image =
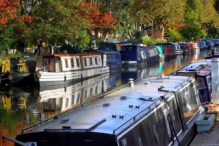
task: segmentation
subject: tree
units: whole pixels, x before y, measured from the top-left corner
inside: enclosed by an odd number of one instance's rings
[[[215,0],[201,0],[202,4],[202,10],[203,8],[202,14],[203,16],[202,29],[203,27],[206,31],[207,33],[209,28],[210,30],[211,28],[219,26],[219,15],[216,10],[214,6],[215,6]]]
[[[97,3],[92,3],[84,2],[79,4],[80,9],[81,7],[85,9],[81,11],[81,16],[85,18],[85,19],[89,21],[90,26],[88,30],[90,35],[92,36],[94,33],[95,38],[93,39],[97,39],[97,34],[100,33],[102,34],[102,37],[103,39],[108,35],[106,34],[114,29],[114,25],[116,21],[114,17],[112,17],[112,13],[110,12],[102,12],[98,6]]]
[[[185,0],[152,0],[154,1],[148,0],[133,0],[130,7],[129,8],[130,14],[134,20],[141,23],[153,28],[154,27],[161,31],[163,37],[164,33],[165,27],[170,24],[174,24],[173,23],[182,21],[185,7]]]
[[[0,3],[0,41],[1,47],[0,45],[0,50],[7,49],[16,41],[17,41],[15,29],[18,30],[23,28],[25,24],[26,23],[30,23],[34,18],[27,15],[21,15],[20,11],[22,10],[20,9],[19,8],[19,0],[1,0]]]

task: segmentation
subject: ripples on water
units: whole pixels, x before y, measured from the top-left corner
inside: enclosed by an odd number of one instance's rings
[[[129,78],[133,78],[136,79],[145,77],[156,76],[163,74],[166,75],[187,64],[191,61],[203,59],[212,52],[211,51],[205,50],[194,54],[190,54],[178,55],[174,58],[165,58],[165,60],[155,64],[146,66],[145,68],[132,68],[117,70],[113,70],[110,74],[106,74],[93,78],[72,84],[68,85],[53,86],[44,88],[39,88],[15,87],[0,89],[0,136],[6,135],[15,138],[17,134],[19,134],[23,128],[59,113],[85,102],[91,99],[96,97],[102,93],[110,91],[127,83]],[[5,140],[3,144],[1,137],[0,138],[0,146],[8,146],[13,145],[10,141]]]

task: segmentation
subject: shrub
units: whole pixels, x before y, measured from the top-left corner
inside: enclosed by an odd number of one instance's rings
[[[169,34],[170,40],[174,42],[183,41],[184,39],[181,33],[175,29],[171,29],[168,34]]]

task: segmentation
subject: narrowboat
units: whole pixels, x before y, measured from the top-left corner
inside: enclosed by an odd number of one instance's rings
[[[203,39],[204,42],[205,40],[207,48],[210,49],[212,47],[214,47],[214,43],[213,40],[209,39],[205,38],[207,39]]]
[[[200,50],[199,44],[195,42],[194,44],[195,52],[199,52]]]
[[[183,49],[181,49],[180,45],[177,43],[173,43],[173,45],[174,45],[176,50],[176,54],[179,55],[183,54]]]
[[[37,57],[36,60],[36,70],[34,74],[34,79],[35,85],[40,86],[63,84],[84,79],[109,72],[109,68],[106,64],[106,57],[107,56],[103,55],[103,60],[100,53],[96,52],[81,52],[83,53],[73,54],[69,54],[65,53],[59,54],[45,54]]]
[[[100,42],[99,50],[113,50],[119,52],[120,52],[121,48],[121,46],[126,45],[136,45],[140,44],[139,42],[135,41],[121,41],[107,40],[109,41]]]
[[[106,57],[106,65],[110,68],[110,72],[112,69],[117,69],[122,67],[122,64],[121,55],[118,51],[110,50],[99,50],[95,49],[91,51],[99,52],[101,54],[102,60],[105,55]]]
[[[219,39],[213,39],[214,45],[214,46],[218,46],[219,44]]]
[[[0,76],[0,82],[1,86],[16,85],[28,85],[28,86],[33,84],[34,83],[30,81],[33,81],[33,73],[35,72],[36,64],[36,60],[27,56],[23,56],[25,57],[11,58],[7,58],[3,59],[2,66],[2,70]]]
[[[200,50],[203,50],[207,48],[206,43],[205,41],[201,40],[198,41],[198,42]]]
[[[171,42],[166,42],[164,43],[158,43],[154,44],[157,46],[161,46],[163,49],[163,54],[166,56],[164,57],[169,56],[175,56],[176,54],[176,50],[175,45]]]
[[[22,130],[21,134],[17,135],[15,145],[24,144],[34,146],[46,145],[47,146],[65,145],[88,146],[115,146],[160,145],[188,145],[196,133],[195,121],[203,113],[203,109],[201,106],[195,79],[191,77],[175,76],[163,76],[159,77],[154,77],[147,79],[143,79],[136,82],[130,80],[129,83],[118,91],[105,96],[97,97],[95,102],[87,101],[91,104],[84,105],[80,105],[71,109],[23,129]]]
[[[189,48],[187,43],[183,42],[179,42],[180,47],[182,48],[184,53],[188,53],[189,52]]]
[[[195,44],[193,42],[189,42],[188,44],[189,52],[190,52],[194,53],[195,51]]]
[[[200,60],[198,61],[193,61],[185,66],[179,69],[172,73],[171,74],[171,75],[184,76],[194,76],[195,80],[196,78],[198,89],[199,89],[200,99],[202,103],[209,103],[211,102],[212,94],[212,86],[211,82],[212,78],[212,74],[211,60]]]
[[[150,46],[132,45],[125,45],[121,47],[121,52],[120,50],[121,55],[122,63],[124,67],[135,66],[143,66],[147,64],[156,63],[154,62],[159,62],[160,58],[159,52],[157,50],[156,46]]]

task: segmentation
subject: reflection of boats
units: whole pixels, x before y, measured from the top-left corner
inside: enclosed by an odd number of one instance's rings
[[[52,54],[42,55],[37,58],[37,70],[35,73],[34,79],[37,85],[41,86],[50,85],[61,84],[65,84],[74,81],[79,80],[90,77],[102,74],[109,72],[109,68],[106,64],[106,56],[104,56],[102,61],[101,55],[100,53],[94,52],[84,52],[82,53],[69,55],[71,54]]]
[[[199,99],[195,79],[190,77],[170,76],[156,77],[139,81],[134,84],[130,82],[130,87],[125,87],[116,92],[114,92],[109,95],[72,112],[56,115],[48,119],[35,124],[22,130],[22,133],[17,136],[16,140],[20,141],[29,145],[76,145],[85,146],[89,145],[102,146],[108,146],[125,145],[129,146],[144,145],[171,145],[173,144],[188,145],[191,140],[196,133],[195,122],[202,110]]]
[[[0,92],[0,96],[2,96],[2,100],[3,108],[6,109],[13,109],[11,110],[20,109],[26,109],[29,105],[34,103],[36,101],[31,98],[35,96],[38,94],[38,90],[35,88],[24,88],[26,89],[16,87],[12,87],[8,90],[1,90]]]
[[[36,63],[35,59],[31,59],[29,56],[25,56],[22,58],[7,58],[3,60],[2,65],[2,73],[0,76],[0,84],[3,85],[7,84],[18,85],[31,85],[32,83],[33,82],[29,82],[31,78],[32,80],[33,78],[33,74],[35,71]]]
[[[171,75],[188,76],[194,76],[197,81],[197,83],[199,90],[201,102],[210,102],[211,100],[211,95],[212,91],[211,84],[211,71],[211,61],[209,60],[202,60],[200,61],[194,61],[181,68],[177,70],[170,74],[173,74]]]
[[[127,83],[128,79],[133,78],[135,80],[147,77],[156,76],[162,74],[163,68],[163,66],[164,62],[159,62],[161,63],[156,63],[152,65],[148,65],[147,67],[134,67],[124,68],[122,71],[122,81],[125,83]]]
[[[68,109],[80,104],[102,93],[106,90],[106,85],[103,83],[109,78],[109,74],[102,74],[104,75],[97,76],[93,78],[88,79],[81,82],[79,82],[72,84],[67,84],[64,86],[61,85],[57,86],[51,86],[41,87],[39,92],[38,99],[38,110],[41,112],[53,112],[58,111],[58,112],[67,110]]]

